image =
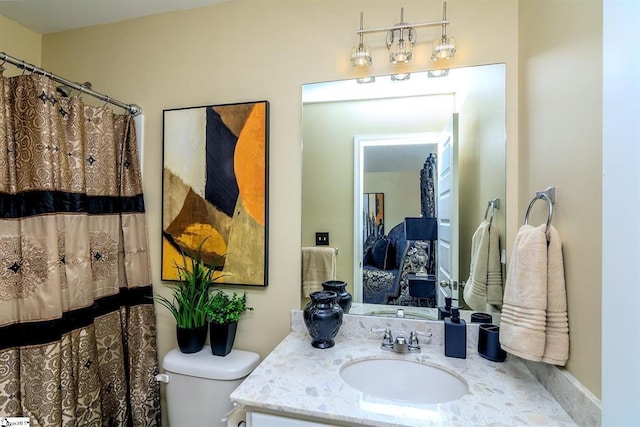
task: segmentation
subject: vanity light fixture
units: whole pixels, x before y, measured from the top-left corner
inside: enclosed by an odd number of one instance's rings
[[[352,66],[357,67],[361,67],[368,66],[372,64],[371,54],[368,46],[364,44],[363,38],[364,34],[379,32],[386,32],[386,44],[389,51],[389,60],[391,64],[407,63],[411,61],[414,47],[417,40],[417,35],[416,28],[423,27],[442,26],[442,35],[436,39],[434,43],[434,50],[431,57],[433,60],[450,59],[455,55],[455,42],[453,37],[447,37],[447,26],[449,22],[446,17],[446,1],[443,6],[444,15],[442,21],[436,21],[424,22],[412,24],[404,22],[404,8],[401,9],[400,23],[392,26],[368,29],[363,29],[363,13],[360,14],[360,28],[356,33],[359,37],[359,44],[352,49],[351,62]]]
[[[386,43],[387,47],[389,50],[389,61],[393,64],[410,62],[412,55],[412,50],[416,42],[417,36],[415,29],[412,27],[404,25],[404,8],[401,8],[401,16],[400,23],[395,25],[392,29],[387,32]]]
[[[360,23],[359,40],[359,44],[352,49],[351,60],[352,66],[359,67],[368,66],[372,64],[372,60],[369,48],[367,45],[364,45],[363,38],[363,11],[360,14]]]
[[[454,57],[456,52],[456,46],[455,41],[453,37],[447,36],[447,24],[448,22],[446,16],[446,2],[444,2],[443,7],[443,16],[442,33],[440,38],[435,40],[432,54],[431,59],[436,61],[446,59],[446,60],[450,59]]]

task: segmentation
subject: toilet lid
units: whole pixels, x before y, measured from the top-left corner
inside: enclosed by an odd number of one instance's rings
[[[252,371],[257,367],[260,361],[260,357],[257,353],[241,350],[233,349],[228,355],[224,357],[213,355],[210,348],[205,347],[200,352],[189,354],[182,353],[178,349],[174,349],[167,353],[163,360],[163,368],[169,372],[201,378],[219,380],[234,380],[246,377]]]

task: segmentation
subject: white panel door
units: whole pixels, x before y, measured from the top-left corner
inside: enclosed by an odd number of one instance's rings
[[[453,284],[448,287],[438,286],[437,299],[439,305],[444,305],[444,297],[459,298],[458,273],[458,181],[457,171],[458,167],[458,143],[457,139],[458,131],[458,113],[452,115],[443,132],[443,137],[438,146],[437,193],[438,240],[437,249],[437,271],[438,283],[447,282]]]

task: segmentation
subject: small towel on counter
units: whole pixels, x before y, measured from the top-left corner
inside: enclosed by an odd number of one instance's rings
[[[545,362],[563,366],[568,358],[568,319],[566,309],[566,295],[561,244],[558,234],[552,226],[549,230],[549,245],[547,245],[546,224],[536,227],[525,225],[520,228],[515,240],[506,281],[500,327],[500,344],[505,351],[528,360]]]
[[[470,267],[470,275],[463,293],[465,302],[474,310],[485,311],[487,302],[488,304],[502,305],[502,295],[503,291],[502,280],[502,271],[500,262],[499,235],[497,229],[491,225],[486,221],[482,221],[472,238],[472,247]]]
[[[322,290],[322,282],[336,279],[336,253],[335,248],[326,246],[318,246],[314,247],[302,247],[302,286],[303,296],[307,297],[313,292]]]

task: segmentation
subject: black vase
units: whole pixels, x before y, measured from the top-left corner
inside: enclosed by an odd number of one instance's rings
[[[210,343],[212,354],[223,357],[231,352],[235,339],[237,328],[237,322],[222,324],[211,322],[210,325]]]
[[[179,350],[183,353],[195,353],[199,351],[203,348],[206,341],[207,331],[207,325],[195,328],[186,328],[176,327],[176,336]]]
[[[322,283],[322,286],[325,291],[332,291],[336,292],[337,296],[337,301],[342,309],[344,314],[348,314],[352,304],[352,295],[346,290],[347,282],[339,280],[330,280]]]
[[[311,344],[314,347],[322,349],[333,347],[335,344],[334,338],[337,334],[342,323],[343,313],[342,308],[338,305],[336,292],[332,291],[318,291],[310,294],[311,301],[308,303],[303,312],[303,316],[305,324],[310,335],[313,339]]]

